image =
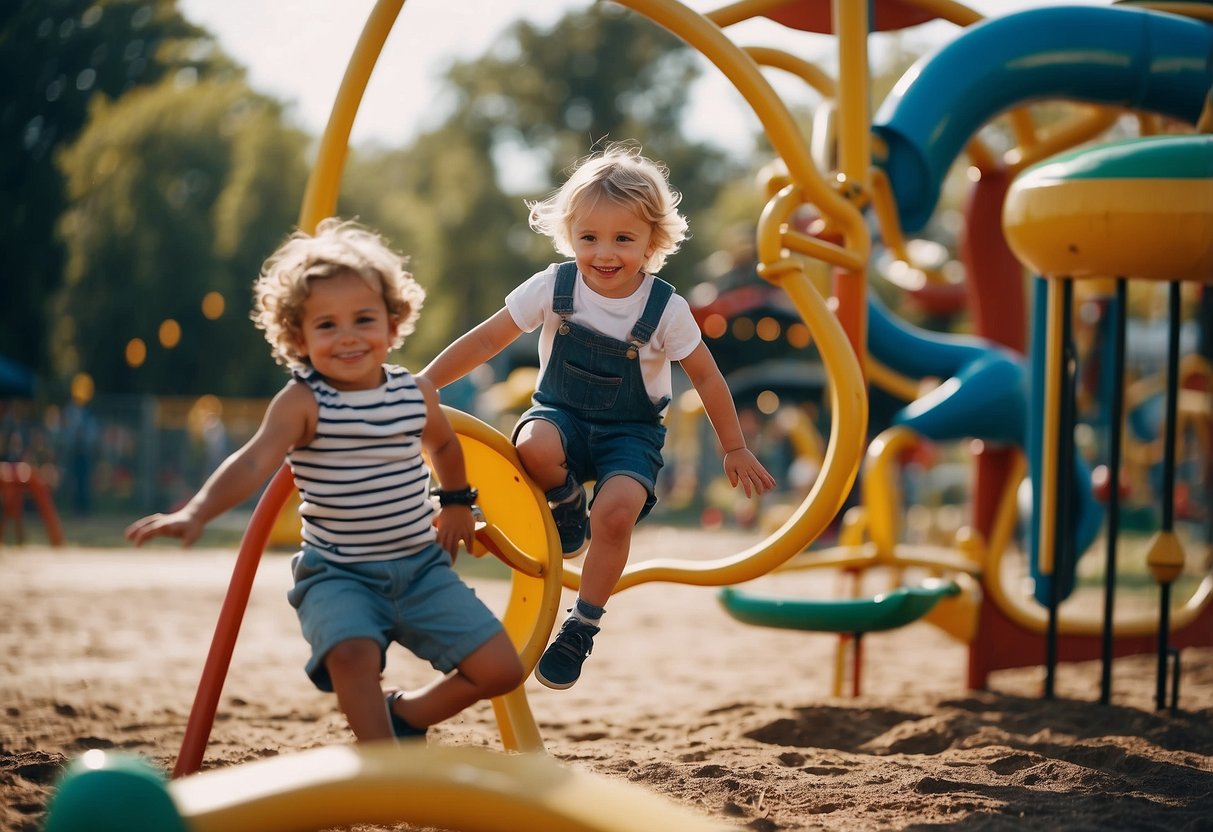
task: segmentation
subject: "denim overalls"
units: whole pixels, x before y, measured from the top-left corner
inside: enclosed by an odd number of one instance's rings
[[[640,366],[639,350],[650,339],[674,290],[668,282],[655,277],[648,300],[626,343],[571,322],[577,267],[572,262],[559,265],[553,295],[553,312],[562,318],[543,377],[534,395],[533,406],[520,417],[519,426],[537,417],[552,422],[562,434],[569,469],[579,481],[597,480],[595,491],[614,474],[627,474],[643,484],[650,494],[640,517],[644,517],[656,502],[654,491],[657,475],[663,463],[662,452],[666,430],[661,423],[661,413],[669,402],[668,396],[655,405],[649,398]]]

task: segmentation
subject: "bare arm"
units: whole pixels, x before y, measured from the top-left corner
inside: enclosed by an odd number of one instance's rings
[[[732,487],[741,485],[748,498],[754,493],[761,494],[775,487],[775,480],[747,447],[730,391],[706,344],[700,343],[692,353],[680,362],[698,393],[724,453],[724,467]]]
[[[425,398],[426,406],[426,424],[421,437],[422,443],[441,489],[449,491],[458,491],[468,487],[468,482],[462,449],[457,436],[439,405],[439,397],[432,382],[425,378],[417,377],[417,383]],[[448,505],[441,509],[437,519],[438,542],[452,557],[456,556],[460,540],[471,546],[474,530],[474,519],[470,506]]]
[[[189,546],[199,538],[207,522],[248,498],[280,467],[289,449],[310,437],[316,421],[314,397],[307,388],[292,381],[270,403],[257,432],[248,442],[225,460],[183,508],[171,513],[150,515],[131,524],[125,531],[126,537],[138,546],[156,536],[170,536],[180,538],[183,546]]]
[[[428,380],[437,388],[441,388],[461,378],[496,355],[523,334],[505,307],[459,338],[445,349],[417,375]]]

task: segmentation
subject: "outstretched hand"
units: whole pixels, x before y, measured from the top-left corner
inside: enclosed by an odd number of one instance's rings
[[[741,448],[725,453],[723,462],[725,471],[731,485],[735,488],[741,486],[747,498],[765,493],[775,487],[775,480],[748,448]]]
[[[154,537],[167,536],[179,538],[182,542],[183,547],[190,547],[201,535],[205,525],[193,515],[184,511],[180,511],[167,514],[154,514],[136,521],[126,528],[125,537],[137,546]]]

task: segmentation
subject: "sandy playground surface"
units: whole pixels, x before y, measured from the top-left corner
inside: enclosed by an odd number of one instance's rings
[[[1062,664],[1057,675],[1057,699],[1041,700],[1042,667],[996,672],[986,693],[964,689],[965,648],[924,622],[866,638],[865,690],[860,698],[830,696],[835,639],[829,635],[749,627],[733,620],[719,607],[714,589],[649,583],[615,597],[580,684],[560,693],[527,681],[528,696],[548,749],[563,764],[643,787],[732,827],[757,830],[1014,829],[1213,830],[1213,649],[1185,649],[1179,713],[1154,710],[1154,656],[1121,659],[1115,665],[1113,706],[1098,705],[1099,663]],[[61,766],[93,747],[137,753],[171,770],[236,554],[234,550],[96,550],[0,547],[0,831],[37,830]],[[230,766],[350,740],[334,698],[314,690],[301,672],[307,651],[284,595],[289,583],[287,554],[270,552],[262,561],[203,767]],[[731,554],[754,542],[744,536],[641,526],[634,557],[676,553]],[[501,748],[492,711],[486,703],[431,731],[431,743]],[[388,683],[413,687],[431,678],[431,670],[395,647],[386,674]],[[499,610],[509,589],[503,580],[474,579],[478,593]],[[765,577],[754,588],[783,593],[787,575]],[[817,572],[815,586],[796,590],[832,593],[831,576]]]

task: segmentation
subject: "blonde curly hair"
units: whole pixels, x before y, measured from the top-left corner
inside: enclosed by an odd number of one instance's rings
[[[393,332],[392,349],[398,348],[413,330],[425,296],[424,290],[405,268],[407,258],[391,249],[381,235],[354,222],[333,217],[320,221],[313,235],[298,229],[265,261],[254,284],[253,309],[250,316],[258,328],[262,329],[277,362],[292,369],[306,369],[311,363],[300,352],[302,305],[309,295],[312,280],[328,278],[343,272],[352,272],[383,295]]]
[[[530,211],[529,224],[532,229],[551,238],[556,251],[570,257],[575,256],[571,238],[571,228],[574,217],[604,197],[632,211],[651,225],[653,250],[642,266],[647,273],[656,273],[687,237],[688,222],[677,210],[682,195],[670,187],[667,167],[643,156],[639,147],[630,143],[613,143],[600,153],[583,158],[561,188],[544,200],[526,203]]]

